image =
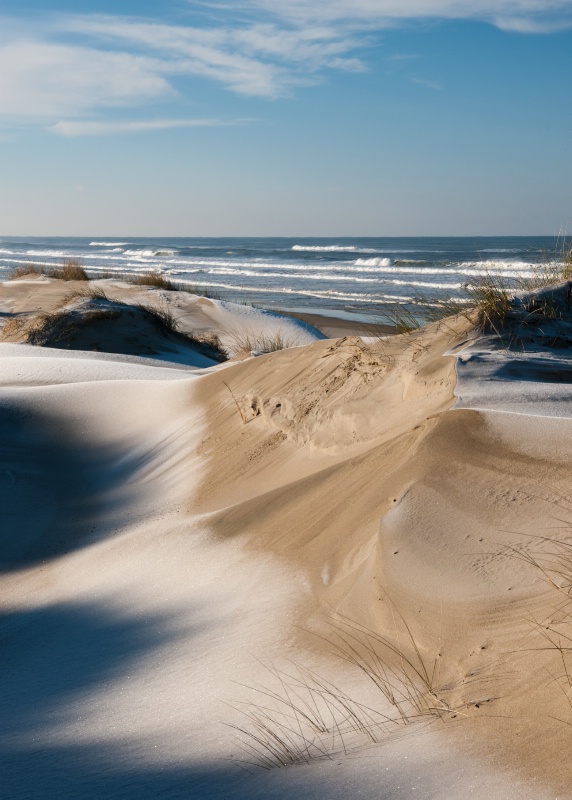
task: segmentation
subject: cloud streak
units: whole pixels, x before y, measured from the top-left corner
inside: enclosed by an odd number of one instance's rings
[[[117,122],[75,121],[61,121],[49,127],[50,131],[66,137],[93,136],[104,136],[148,132],[174,129],[204,127],[218,127],[239,124],[245,120],[227,121],[215,119],[159,119],[152,120]]]
[[[20,40],[0,47],[0,113],[3,117],[43,119],[83,112],[98,107],[120,107],[146,102],[169,94],[172,90],[162,73],[162,65],[156,59],[122,52],[110,52],[91,48],[31,40]]]
[[[478,20],[519,32],[547,32],[572,26],[572,9],[570,0],[471,0],[372,0],[313,0],[312,4],[304,0],[246,0],[249,7],[280,18],[296,25],[345,23],[358,26],[365,23],[377,27],[383,27],[413,20],[434,19]]]
[[[435,91],[439,91],[443,89],[442,85],[434,81],[428,79],[422,78],[412,78],[412,81],[417,84]]]
[[[294,85],[308,81],[308,76],[327,68],[352,71],[364,69],[363,62],[347,53],[358,47],[359,41],[334,28],[321,26],[306,26],[302,28],[286,28],[273,23],[258,23],[247,26],[206,28],[178,26],[128,18],[102,16],[80,17],[68,18],[65,25],[67,31],[121,47],[134,48],[146,54],[151,53],[162,59],[166,70],[174,74],[196,75],[217,81],[239,94],[274,98],[283,94]]]
[[[189,79],[208,80],[240,96],[273,99],[290,94],[298,87],[321,82],[328,71],[360,72],[368,69],[364,54],[382,30],[422,19],[456,19],[485,21],[500,28],[525,34],[547,32],[572,25],[572,0],[430,0],[292,0],[244,0],[240,7],[211,0],[212,17],[204,16],[202,26],[166,24],[155,20],[114,15],[65,15],[32,22],[0,20],[0,124],[36,122],[64,135],[88,135],[64,133],[81,123],[102,135],[111,131],[105,124],[88,119],[115,108],[142,107],[175,99],[189,92]],[[137,121],[131,129],[123,127],[123,132],[137,132]],[[73,122],[58,122],[69,117]]]
[[[363,71],[366,67],[352,52],[358,45],[352,38],[334,29],[316,27],[294,30],[267,23],[238,27],[198,28],[116,16],[78,15],[51,20],[24,35],[22,27],[13,26],[13,38],[0,34],[0,120],[39,121],[94,113],[106,108],[138,106],[175,98],[181,91],[181,79],[196,78],[210,80],[239,95],[271,99],[290,94],[296,87],[317,82],[324,70]]]

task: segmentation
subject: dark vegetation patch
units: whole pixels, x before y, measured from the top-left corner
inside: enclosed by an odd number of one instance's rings
[[[54,312],[13,318],[6,323],[2,331],[3,341],[17,341],[33,345],[66,349],[96,351],[143,356],[156,356],[190,350],[214,362],[226,361],[226,355],[215,338],[199,337],[179,331],[173,315],[167,310],[152,309],[139,305],[110,300],[105,295],[92,293],[74,306],[67,306]]]
[[[39,275],[65,281],[89,281],[89,276],[78,259],[66,259],[60,267],[49,267],[41,265],[32,264],[22,265],[14,269],[10,272],[9,279],[15,279]]]

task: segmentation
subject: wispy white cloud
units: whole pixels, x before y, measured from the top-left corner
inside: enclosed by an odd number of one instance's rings
[[[52,18],[29,28],[25,35],[21,25],[12,25],[10,37],[0,26],[0,120],[56,120],[63,117],[77,117],[107,108],[135,106],[176,96],[180,78],[191,77],[209,79],[238,94],[272,99],[290,93],[294,87],[316,82],[324,70],[362,71],[366,66],[352,53],[358,43],[341,31],[323,26],[294,29],[270,23],[208,28],[174,25],[126,17],[94,15],[76,15]]]
[[[49,127],[51,131],[66,137],[91,136],[102,136],[146,132],[180,128],[224,126],[235,124],[240,124],[241,120],[232,122],[214,119],[159,119],[151,120],[119,122],[77,121],[61,121]]]
[[[295,84],[308,81],[308,76],[326,68],[354,71],[365,67],[357,57],[348,54],[362,43],[334,27],[310,26],[291,28],[272,23],[256,23],[248,26],[203,28],[169,25],[151,21],[104,16],[77,16],[66,19],[65,30],[124,47],[141,49],[146,53],[152,52],[163,60],[167,70],[173,73],[196,75],[218,81],[237,93],[274,98],[283,94]]]
[[[412,81],[417,84],[423,86],[432,90],[438,91],[443,89],[443,86],[441,84],[431,80],[423,78],[412,78]]]
[[[501,28],[522,33],[547,32],[572,25],[572,0],[379,0],[260,0],[245,0],[239,5],[210,0],[200,26],[168,24],[154,20],[114,15],[62,15],[34,21],[0,21],[0,123],[33,121],[52,126],[60,120],[74,119],[61,125],[77,125],[82,118],[94,126],[105,124],[89,119],[107,109],[143,106],[175,98],[189,87],[180,79],[192,77],[210,80],[237,94],[272,99],[291,93],[296,87],[321,81],[328,70],[359,72],[368,69],[364,54],[381,30],[421,19],[469,19],[486,21]]]
[[[550,16],[534,15],[530,17],[524,16],[512,16],[496,15],[493,19],[495,26],[505,31],[526,34],[548,34],[572,27],[572,13],[568,13],[568,19],[560,18],[554,18]]]
[[[253,48],[242,47],[236,32],[219,29],[203,29],[170,25],[126,18],[94,16],[67,19],[63,28],[68,32],[80,34],[101,45],[105,43],[132,52],[152,53],[160,64],[160,71],[171,76],[191,75],[208,78],[226,85],[231,90],[246,95],[273,97],[279,93],[283,80],[278,64],[253,56]]]
[[[244,0],[246,5],[298,25],[344,22],[357,25],[367,23],[378,27],[382,27],[410,20],[427,19],[469,19],[486,21],[504,28],[522,32],[547,32],[572,25],[572,5],[570,0],[471,0],[372,0],[314,0],[310,3],[305,0]]]
[[[172,91],[168,82],[162,74],[162,65],[156,59],[123,52],[110,52],[91,48],[31,40],[20,40],[0,47],[0,116],[21,119],[50,119],[86,111],[100,107],[121,107],[155,99]]]

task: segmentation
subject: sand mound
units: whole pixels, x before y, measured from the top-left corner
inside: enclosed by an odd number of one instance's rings
[[[226,355],[215,342],[202,341],[179,332],[174,319],[167,311],[163,312],[102,297],[87,297],[68,304],[56,311],[12,318],[3,327],[1,341],[13,343],[22,343],[51,348],[94,351],[151,357],[174,356],[185,362],[200,360],[200,366],[207,366],[225,360]]]
[[[185,291],[177,291],[107,279],[91,281],[87,284],[81,281],[65,282],[42,275],[27,279],[9,280],[0,285],[0,324],[17,331],[21,325],[33,325],[34,318],[61,311],[68,306],[76,307],[79,298],[98,299],[145,308],[167,322],[168,326],[191,339],[203,342],[216,342],[226,358],[240,359],[289,347],[303,346],[327,337],[309,323],[277,313],[235,303],[216,300],[191,294]],[[127,352],[124,345],[119,340],[117,352]],[[10,341],[21,341],[12,337]],[[202,362],[201,367],[209,365]]]

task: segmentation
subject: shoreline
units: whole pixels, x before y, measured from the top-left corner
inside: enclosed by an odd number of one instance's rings
[[[311,313],[291,311],[281,311],[277,313],[296,318],[313,326],[330,338],[334,339],[346,336],[356,336],[375,337],[396,334],[394,326],[380,323],[362,322],[337,316],[334,309],[331,314]]]

